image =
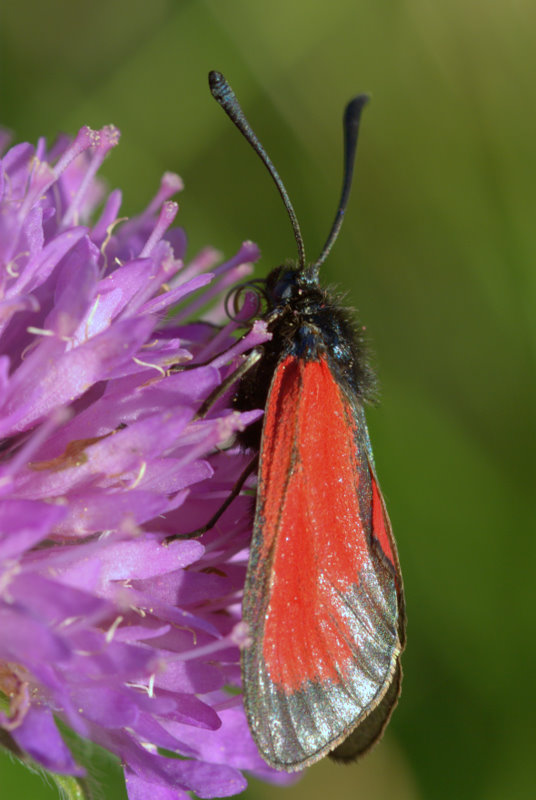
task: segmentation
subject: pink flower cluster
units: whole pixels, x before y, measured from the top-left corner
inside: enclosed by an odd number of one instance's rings
[[[221,300],[228,288],[250,271],[259,251],[246,242],[234,258],[216,267],[218,255],[208,249],[184,264],[186,241],[183,230],[170,227],[179,207],[168,198],[183,187],[178,176],[167,174],[147,210],[131,220],[120,219],[121,192],[106,194],[95,173],[120,136],[113,126],[97,131],[83,128],[73,142],[62,139],[48,152],[44,141],[12,147],[0,162],[0,660],[0,692],[4,698],[0,721],[9,749],[55,772],[77,775],[81,773],[57,728],[56,719],[117,755],[123,765],[130,800],[152,796],[162,800],[184,798],[189,790],[204,798],[232,795],[245,789],[244,769],[269,779],[282,780],[262,762],[251,739],[239,696],[228,687],[239,687],[240,606],[251,526],[249,499],[237,498],[217,526],[201,538],[163,543],[168,535],[190,532],[209,518],[228,494],[248,459],[233,443],[233,437],[262,412],[236,413],[224,395],[204,418],[195,416],[205,400],[237,366],[243,353],[268,337],[260,322],[242,340],[235,337],[238,323],[226,319]],[[211,323],[198,320],[199,309],[209,307]],[[178,314],[166,320],[166,312],[178,306]],[[161,749],[181,755],[170,758]]]

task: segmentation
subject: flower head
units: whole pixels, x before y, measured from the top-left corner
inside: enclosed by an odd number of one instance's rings
[[[250,530],[249,500],[237,497],[218,525],[201,539],[165,541],[167,536],[194,531],[222,504],[248,459],[233,443],[235,434],[259,417],[260,412],[236,413],[229,406],[229,393],[218,399],[204,418],[196,415],[206,399],[235,368],[244,352],[268,337],[260,322],[242,340],[235,337],[238,324],[223,315],[222,292],[248,272],[259,251],[248,241],[232,260],[217,266],[218,254],[207,249],[185,265],[186,235],[172,224],[179,206],[169,198],[182,187],[178,176],[166,174],[156,196],[143,213],[130,221],[119,218],[121,192],[106,193],[95,175],[107,152],[117,144],[120,133],[110,126],[96,132],[84,127],[73,142],[62,139],[48,152],[44,143],[15,145],[0,162],[0,629],[0,724],[12,749],[54,772],[78,775],[81,771],[57,729],[57,720],[117,755],[124,766],[129,797],[181,798],[190,789],[201,797],[232,795],[245,787],[242,768],[266,777],[275,775],[260,758],[250,736],[241,703],[226,687],[239,687],[240,604]],[[208,322],[195,319],[196,311],[209,306]],[[166,312],[179,305],[179,313],[166,321]],[[182,755],[168,758],[161,749]]]

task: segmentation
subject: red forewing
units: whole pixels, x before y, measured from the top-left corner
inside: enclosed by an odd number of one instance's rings
[[[373,467],[364,414],[359,402],[351,398],[335,379],[325,356],[308,360],[289,355],[276,368],[266,407],[260,458],[258,498],[243,612],[251,631],[252,642],[243,652],[245,702],[251,728],[264,759],[277,768],[300,769],[336,748],[335,756],[343,759],[364,751],[380,736],[398,696],[400,654],[403,644],[403,602],[396,550]],[[340,743],[347,739],[345,751]]]

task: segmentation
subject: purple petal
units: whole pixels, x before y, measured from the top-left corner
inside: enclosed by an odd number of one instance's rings
[[[4,499],[0,504],[0,560],[14,557],[20,554],[46,537],[52,529],[65,516],[66,510],[59,506],[55,506],[38,501]]]
[[[50,340],[39,345],[15,373],[11,381],[3,406],[4,421],[0,425],[0,435],[23,430],[58,406],[69,403],[85,391],[92,382],[106,378],[110,372],[125,364],[137,351],[149,334],[153,326],[152,319],[135,319],[116,323],[115,327],[100,334],[76,349],[65,352],[65,345],[62,341]],[[25,397],[25,403],[20,407],[20,397]]]
[[[152,800],[190,800],[190,795],[185,791],[175,788],[170,785],[164,785],[149,781],[144,779],[128,768],[125,771],[125,782],[129,800],[147,800],[148,797]]]
[[[132,542],[126,542],[110,543],[109,546],[100,550],[100,557],[102,565],[101,580],[128,580],[151,577],[184,568],[198,560],[204,552],[204,546],[197,540],[176,541],[163,548],[160,537],[156,538],[149,534],[142,535]]]
[[[83,775],[84,771],[77,766],[73,759],[69,750],[60,735],[51,713],[48,709],[32,707],[27,713],[21,725],[11,730],[11,734],[19,746],[29,754],[33,759],[46,768],[61,774]]]
[[[27,665],[30,669],[38,665],[40,661],[61,662],[68,661],[71,655],[70,650],[60,637],[54,634],[39,622],[16,610],[0,606],[0,628],[2,635],[0,642],[0,656],[3,660]]]
[[[107,740],[128,764],[133,771],[148,781],[166,786],[171,784],[187,791],[192,791],[202,798],[224,797],[241,792],[246,788],[247,782],[238,770],[224,765],[218,765],[195,761],[177,760],[150,753],[135,744],[131,739],[124,735],[115,734]]]

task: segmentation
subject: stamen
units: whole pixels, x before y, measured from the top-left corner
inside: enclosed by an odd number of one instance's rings
[[[105,638],[106,642],[110,644],[113,639],[116,631],[119,626],[124,618],[122,615],[119,615],[114,621],[106,633]]]
[[[85,336],[88,340],[90,333],[90,327],[100,302],[100,295],[97,296],[91,308],[88,316],[86,320],[84,328],[85,330]]]
[[[156,195],[151,201],[143,214],[149,216],[153,216],[163,204],[166,201],[175,194],[184,190],[184,184],[181,177],[177,174],[172,172],[165,172],[162,177],[159,189]]]
[[[211,271],[214,266],[221,258],[221,253],[213,248],[207,247],[201,250],[188,265],[185,269],[182,270],[169,282],[172,289],[178,284],[184,283],[201,274]]]
[[[179,207],[177,203],[173,201],[166,201],[162,207],[156,224],[140,254],[139,258],[149,257],[158,243],[163,237],[167,230],[173,222],[177,214]]]
[[[253,242],[249,240],[245,240],[242,244],[239,250],[232,258],[225,262],[215,269],[213,271],[216,276],[220,275],[230,271],[239,265],[255,263],[259,259],[261,254],[258,246]]]
[[[84,177],[74,198],[67,209],[62,220],[62,226],[66,226],[73,222],[77,223],[78,211],[81,205],[85,195],[104,159],[109,151],[118,144],[120,136],[119,130],[113,125],[103,126],[101,130],[92,132],[92,139],[91,146],[95,153],[90,163],[85,171]]]
[[[166,377],[166,371],[160,366],[156,364],[148,362],[145,362],[135,356],[131,359],[137,364],[141,366],[145,366],[145,367],[154,369],[160,373],[162,377]]]
[[[24,219],[41,194],[45,193],[57,180],[70,163],[78,156],[92,145],[95,131],[85,125],[79,132],[75,139],[60,158],[55,167],[52,168],[49,164],[41,162],[36,159],[27,193],[18,214],[20,220]]]
[[[135,489],[141,482],[145,474],[147,466],[147,462],[144,461],[141,465],[137,476],[132,484],[128,487],[128,491],[129,490]]]
[[[128,221],[129,217],[122,217],[114,220],[111,224],[107,226],[106,231],[106,235],[104,239],[100,248],[101,255],[103,256],[103,267],[101,272],[101,276],[104,276],[106,274],[108,267],[108,263],[106,249],[111,239],[115,227],[124,222]]]
[[[38,335],[52,337],[56,336],[55,331],[48,329],[44,329],[32,326],[28,326],[26,329],[28,333]]]
[[[245,646],[247,645],[240,645],[238,641],[233,638],[234,632],[238,625],[231,632],[231,633],[226,636],[212,642],[206,645],[193,648],[188,651],[184,651],[180,653],[180,661],[188,661],[214,654],[229,647]]]

